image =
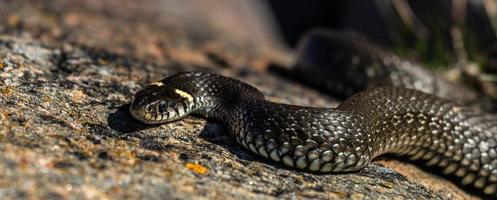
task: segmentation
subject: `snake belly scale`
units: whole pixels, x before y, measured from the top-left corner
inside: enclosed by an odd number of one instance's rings
[[[426,161],[427,165],[442,167],[445,174],[451,174],[460,179],[463,185],[470,185],[479,189],[484,193],[495,197],[497,193],[497,117],[477,111],[448,100],[414,90],[399,88],[380,88],[365,90],[347,99],[336,108],[317,108],[282,104],[266,101],[262,93],[254,87],[235,79],[205,72],[182,72],[147,86],[135,95],[130,111],[133,117],[145,123],[152,124],[163,123],[181,119],[191,113],[219,120],[224,123],[237,142],[256,154],[291,167],[318,172],[344,172],[360,170],[369,164],[373,158],[386,153],[392,153],[408,156],[413,159],[421,159]]]

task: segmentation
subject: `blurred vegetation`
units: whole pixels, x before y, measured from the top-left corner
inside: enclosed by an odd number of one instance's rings
[[[496,27],[492,22],[497,22],[496,8],[497,2],[491,1],[444,0],[438,1],[380,0],[376,0],[376,4],[388,30],[392,43],[392,49],[398,54],[404,57],[415,58],[433,70],[443,72],[456,71],[459,76],[450,78],[468,83],[486,94],[497,98],[497,61],[497,48]]]

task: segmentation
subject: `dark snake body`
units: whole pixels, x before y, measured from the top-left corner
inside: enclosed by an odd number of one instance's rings
[[[497,193],[497,120],[495,116],[479,112],[445,99],[414,90],[397,88],[379,88],[366,90],[347,99],[336,108],[323,108],[305,107],[275,103],[264,100],[263,94],[255,88],[238,80],[203,72],[187,72],[174,75],[150,85],[136,94],[130,111],[135,118],[146,123],[161,123],[177,120],[191,113],[217,119],[224,123],[236,141],[254,153],[289,166],[312,171],[327,172],[343,172],[360,170],[370,163],[374,157],[387,153],[394,153],[424,160],[430,165],[443,166],[445,174],[452,174],[460,178],[463,185],[471,185],[494,197]]]
[[[450,82],[441,77],[414,61],[403,58],[390,51],[375,44],[359,35],[343,32],[319,30],[314,30],[307,34],[302,40],[299,47],[300,52],[297,65],[293,70],[294,74],[300,80],[304,80],[310,84],[325,90],[335,96],[346,98],[351,96],[365,89],[380,87],[398,87],[414,89],[437,96],[453,100],[459,103],[469,104],[480,103],[478,94],[472,90],[463,85]]]

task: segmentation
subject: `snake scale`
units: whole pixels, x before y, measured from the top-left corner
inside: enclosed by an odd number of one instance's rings
[[[130,111],[133,117],[147,124],[155,124],[178,120],[190,114],[196,114],[209,118],[214,118],[224,123],[237,142],[258,155],[294,168],[325,173],[357,171],[368,165],[374,157],[387,153],[392,153],[426,161],[428,166],[438,166],[444,168],[443,172],[458,177],[463,185],[470,185],[493,197],[497,196],[497,120],[495,116],[478,111],[451,101],[415,90],[390,87],[368,89],[358,93],[347,99],[335,108],[317,108],[282,104],[266,101],[262,93],[254,87],[235,79],[205,72],[181,72],[157,82],[149,84],[142,90],[136,93]]]

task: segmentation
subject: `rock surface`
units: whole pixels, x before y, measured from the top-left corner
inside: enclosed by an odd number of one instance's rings
[[[0,45],[0,199],[118,199],[122,198],[143,199],[274,199],[279,198],[296,199],[463,199],[474,198],[446,180],[431,175],[407,163],[385,159],[377,161],[360,172],[345,174],[313,174],[299,171],[262,159],[246,150],[229,137],[222,125],[216,122],[193,117],[161,126],[148,126],[132,119],[127,111],[132,96],[142,85],[179,71],[194,70],[207,70],[238,78],[256,86],[271,100],[287,103],[316,106],[335,106],[337,102],[325,95],[278,76],[251,70],[281,58],[268,52],[276,52],[284,57],[288,53],[262,49],[248,40],[225,38],[226,28],[208,29],[208,33],[199,34],[192,24],[176,22],[174,26],[150,21],[147,15],[131,19],[122,13],[132,13],[136,16],[154,7],[155,1],[149,1],[151,5],[134,7],[116,0],[105,3],[94,1],[87,3],[67,1],[52,4],[47,1],[38,1],[32,4],[21,1],[8,1],[1,4]],[[120,31],[122,27],[131,26],[143,31]],[[194,38],[202,37],[202,44],[194,43]],[[165,44],[158,49],[146,45]],[[162,35],[178,31],[182,34]],[[96,17],[98,24],[91,26]],[[34,15],[40,18],[29,18]]]

